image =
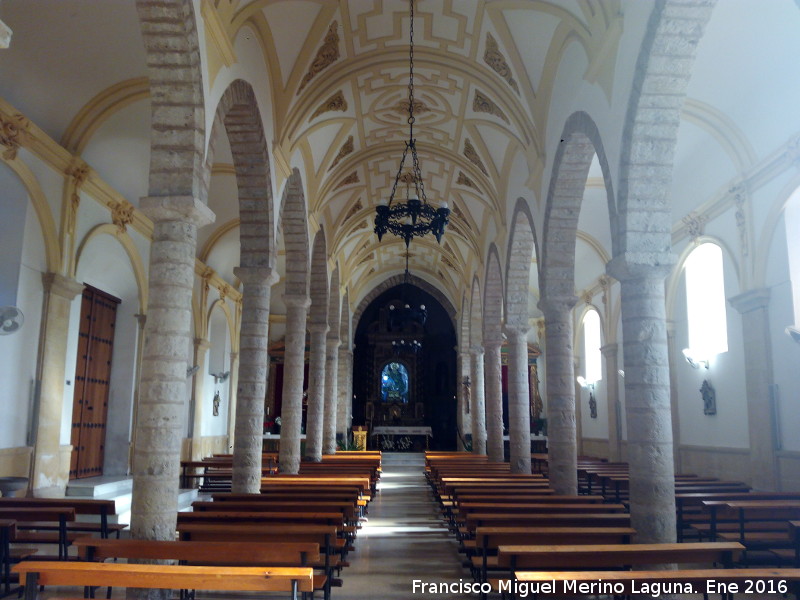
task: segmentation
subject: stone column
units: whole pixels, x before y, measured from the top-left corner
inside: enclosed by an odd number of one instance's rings
[[[675,472],[680,473],[682,469],[682,461],[680,447],[680,423],[679,408],[678,381],[676,363],[676,357],[681,356],[681,360],[684,359],[677,348],[675,340],[675,325],[674,321],[669,320],[666,322],[667,330],[667,336],[669,363],[670,383],[670,400],[673,434],[673,461]]]
[[[605,376],[608,411],[608,438],[609,458],[610,462],[619,462],[621,458],[621,437],[619,417],[620,403],[619,404],[618,343],[603,345],[600,350],[605,360]]]
[[[745,365],[745,377],[750,445],[750,474],[752,486],[757,490],[774,491],[778,489],[779,481],[776,454],[776,434],[773,422],[774,409],[770,395],[770,389],[774,385],[772,350],[769,322],[769,312],[770,292],[768,288],[752,289],[728,300],[731,306],[742,315],[743,341],[747,354]]]
[[[550,483],[557,494],[572,495],[577,494],[577,447],[573,337],[573,327],[571,311],[577,300],[573,295],[563,297],[543,297],[538,304],[545,317],[546,360],[547,382],[548,463]]]
[[[340,345],[338,349],[337,374],[337,392],[338,390],[336,428],[338,434],[342,435],[343,439],[347,439],[348,432],[352,424],[350,418],[351,414],[352,396],[351,388],[352,364],[353,352],[343,345]]]
[[[470,378],[470,363],[469,354],[465,352],[459,352],[457,355],[457,365],[456,369],[458,377],[457,382],[457,413],[459,437],[457,447],[462,450],[466,451],[466,448],[462,442],[466,442],[466,437],[468,433],[471,435],[472,424],[469,404],[470,400],[465,392],[464,378]]]
[[[670,402],[670,381],[665,312],[665,291],[664,280],[672,265],[637,264],[628,262],[621,255],[607,265],[607,272],[621,282],[621,305],[628,445],[628,458],[630,473],[630,504],[631,526],[637,530],[636,542],[645,543],[674,543],[676,536],[676,519],[672,428]]]
[[[501,341],[492,340],[484,344],[485,351],[484,358],[487,447],[489,462],[504,462],[503,425],[501,352]]]
[[[281,426],[281,435],[279,457],[280,472],[287,474],[298,474],[301,455],[300,437],[302,424],[302,404],[305,356],[305,337],[307,313],[310,305],[310,297],[303,295],[293,295],[285,294],[284,299],[286,306],[286,322],[284,376],[282,393]]]
[[[508,353],[508,383],[510,467],[513,473],[531,473],[530,401],[527,338],[527,330],[507,328],[506,333],[509,342]]]
[[[256,494],[260,492],[262,464],[264,408],[269,362],[268,352],[271,288],[278,278],[277,272],[268,267],[236,267],[233,271],[243,284],[242,299],[242,317],[239,350],[239,368],[233,456],[232,492]]]
[[[326,343],[325,384],[325,405],[323,431],[323,454],[336,454],[336,440],[339,390],[338,383],[339,336],[328,335]]]
[[[193,375],[193,384],[192,388],[193,402],[191,453],[191,460],[201,460],[203,457],[202,440],[202,424],[203,420],[202,405],[204,391],[205,375],[205,362],[208,351],[211,346],[210,341],[204,338],[194,338],[194,353],[193,360],[190,364],[199,366],[200,370]]]
[[[228,448],[232,453],[235,440],[235,427],[237,406],[238,371],[239,367],[238,352],[231,352],[229,370],[230,370],[229,389],[228,430]]]
[[[191,332],[191,314],[197,229],[214,221],[214,215],[205,204],[189,196],[149,197],[141,199],[140,208],[153,222],[153,240],[150,247],[148,319],[146,323],[136,440],[133,462],[133,483],[131,517],[131,536],[135,539],[172,540],[175,534],[180,467],[180,455],[185,415],[184,403],[186,390],[187,354]]]
[[[84,285],[56,273],[44,273],[42,277],[44,302],[40,356],[40,376],[41,382],[39,412],[36,428],[36,438],[33,457],[33,479],[31,486],[34,497],[64,497],[69,474],[69,464],[62,465],[60,437],[65,387],[67,342],[72,299],[82,292]]]
[[[483,350],[482,346],[475,345],[470,348],[471,364],[471,401],[472,433],[473,453],[485,455],[487,451],[486,426],[484,375]]]
[[[328,324],[311,323],[308,327],[310,334],[307,419],[306,428],[306,447],[305,458],[315,462],[321,462],[322,456],[325,392],[326,335],[328,330]]]

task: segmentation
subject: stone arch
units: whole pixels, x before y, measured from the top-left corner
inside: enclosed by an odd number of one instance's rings
[[[486,264],[484,283],[483,319],[484,365],[485,370],[487,451],[490,460],[494,462],[504,462],[504,453],[503,432],[504,428],[502,390],[501,348],[503,340],[502,333],[503,284],[499,257],[496,245],[492,243],[489,248]]]
[[[248,268],[273,267],[275,262],[275,246],[273,232],[273,204],[270,165],[263,125],[254,92],[250,84],[238,78],[230,84],[220,99],[212,127],[210,144],[204,177],[204,188],[207,189],[215,152],[214,144],[218,132],[223,128],[227,135],[232,153],[238,191],[239,207],[239,233],[241,249],[240,266]]]
[[[364,310],[369,306],[374,299],[387,290],[393,287],[403,284],[405,280],[404,274],[399,274],[388,278],[373,288],[361,301],[353,314],[353,323],[358,323]],[[435,298],[442,306],[450,317],[455,327],[456,317],[456,311],[453,305],[447,297],[435,286],[423,279],[409,273],[408,278],[408,283],[420,288]]]
[[[589,115],[583,112],[575,112],[567,119],[561,137],[561,141],[556,154],[546,202],[544,222],[540,271],[542,298],[569,297],[574,294],[575,251],[579,216],[589,170],[593,157],[597,154],[606,189],[611,226],[612,244],[617,244],[614,215],[616,211],[612,185],[607,159],[597,126]]]
[[[669,199],[678,128],[681,120],[681,112],[698,44],[717,0],[665,0],[655,4],[640,49],[623,129],[620,164],[616,246],[607,272],[621,283],[623,347],[630,475],[630,502],[631,524],[637,531],[636,541],[647,543],[674,541],[676,533],[671,398],[664,290],[664,280],[675,261],[671,248],[671,210]]]
[[[311,268],[310,272],[311,278],[310,290],[311,304],[309,315],[309,321],[312,326],[328,326],[329,293],[325,231],[321,228],[317,233],[314,239],[311,257]]]
[[[301,177],[298,169],[294,169],[286,184],[282,198],[280,213],[280,222],[283,232],[283,243],[286,256],[285,294],[307,297],[309,293],[309,265],[310,247],[306,215],[306,204]]]
[[[204,104],[200,52],[192,0],[172,0],[156,3],[145,0],[137,0],[136,5],[139,16],[149,73],[152,118],[149,192],[150,196],[184,196],[205,201],[206,195],[203,186]]]
[[[530,281],[530,266],[532,258],[538,254],[533,219],[525,199],[519,198],[515,207],[512,221],[512,229],[506,254],[506,299],[505,314],[507,326],[527,330],[528,326],[528,297]]]

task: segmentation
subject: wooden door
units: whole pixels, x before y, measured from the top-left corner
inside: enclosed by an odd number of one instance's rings
[[[73,447],[70,469],[70,479],[76,479],[102,475],[108,399],[112,359],[116,311],[120,300],[87,285],[83,292],[74,390],[71,443]]]

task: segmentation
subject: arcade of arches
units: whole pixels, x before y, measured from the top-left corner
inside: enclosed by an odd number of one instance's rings
[[[33,496],[63,495],[70,478],[99,474],[133,476],[132,535],[165,540],[174,530],[179,461],[232,451],[234,491],[258,492],[263,435],[280,429],[280,468],[288,473],[335,450],[355,426],[430,428],[430,436],[369,436],[404,450],[470,448],[521,472],[530,470],[532,432],[545,426],[552,486],[562,494],[576,491],[576,457],[582,453],[630,463],[632,524],[642,540],[669,540],[675,533],[673,475],[676,469],[744,481],[760,490],[800,490],[798,345],[783,331],[800,323],[799,264],[800,100],[800,4],[793,0],[614,0],[515,2],[416,0],[415,53],[417,144],[429,202],[449,202],[452,218],[442,240],[377,238],[372,231],[375,207],[391,190],[407,130],[408,0],[2,0],[0,20],[12,34],[0,36],[0,307],[18,307],[26,318],[20,329],[0,339],[6,401],[0,426],[0,475],[28,475]],[[721,249],[713,278],[720,327],[711,346],[683,265],[705,243]],[[426,304],[428,320],[389,323],[391,303]],[[115,311],[95,330],[81,323],[95,296]],[[394,351],[391,342],[416,340],[421,349]],[[84,356],[110,356],[102,373]],[[406,252],[412,277],[404,283]]]

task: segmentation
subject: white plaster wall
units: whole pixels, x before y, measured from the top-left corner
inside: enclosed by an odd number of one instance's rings
[[[204,376],[203,396],[201,404],[202,416],[202,424],[201,437],[227,435],[230,379],[216,383],[211,373],[218,373],[230,371],[230,335],[226,318],[221,309],[217,308],[212,311],[210,318],[208,339],[212,345],[207,354],[205,367],[196,376]],[[216,390],[220,395],[219,416],[213,416],[213,400]]]

